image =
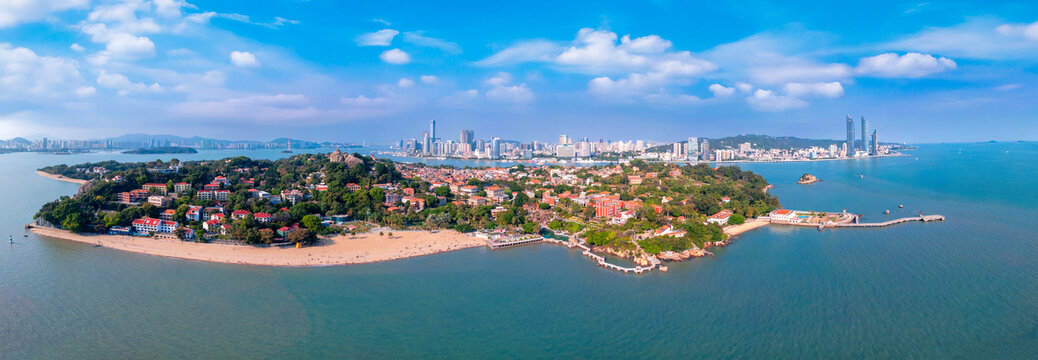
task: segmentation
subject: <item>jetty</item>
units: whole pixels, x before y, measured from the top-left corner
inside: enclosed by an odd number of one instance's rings
[[[487,246],[491,249],[497,249],[525,245],[543,241],[545,238],[538,235],[526,235],[524,236],[512,236],[490,237],[486,239]]]
[[[582,255],[586,256],[596,261],[596,264],[602,267],[620,272],[640,274],[654,270],[661,266],[661,261],[654,256],[648,256],[649,266],[643,266],[627,267],[614,264],[607,262],[604,256],[593,253],[590,247],[582,243],[574,241],[564,241],[545,237],[542,241],[565,246],[569,248],[578,248],[582,250]]]
[[[915,217],[905,217],[877,223],[864,223],[858,222],[858,218],[856,217],[854,222],[850,223],[844,223],[829,225],[827,226],[844,227],[884,227],[909,222],[919,221],[920,222],[927,222],[944,221],[945,217],[942,215],[922,215]]]

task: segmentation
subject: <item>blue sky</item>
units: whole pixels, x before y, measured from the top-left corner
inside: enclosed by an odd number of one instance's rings
[[[292,0],[240,1],[125,0],[0,1],[0,138],[41,135],[68,138],[102,137],[136,132],[263,140],[286,136],[316,140],[385,142],[420,136],[429,119],[437,119],[440,134],[454,138],[460,129],[474,129],[477,137],[551,141],[562,133],[578,137],[672,141],[690,136],[711,137],[748,133],[824,138],[842,138],[844,115],[866,116],[885,141],[927,142],[1037,139],[1038,5],[979,2],[861,2],[856,4],[783,1],[701,2],[658,1],[648,2],[429,2]]]

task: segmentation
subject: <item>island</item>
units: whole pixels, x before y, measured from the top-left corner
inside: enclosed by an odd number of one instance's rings
[[[813,175],[808,173],[804,173],[799,179],[797,182],[799,184],[811,184],[820,181],[818,178]]]
[[[140,148],[132,150],[128,150],[123,152],[125,154],[193,154],[198,153],[196,149],[189,147],[168,146],[166,147]]]
[[[486,245],[492,249],[545,240],[569,246],[587,247],[588,257],[626,258],[643,269],[656,268],[660,261],[677,261],[710,255],[709,247],[727,245],[735,234],[760,225],[758,219],[779,207],[778,198],[767,194],[768,182],[760,175],[731,166],[680,165],[636,160],[627,163],[584,167],[566,166],[457,168],[404,163],[336,151],[329,154],[301,154],[275,161],[237,157],[212,161],[157,161],[137,163],[105,162],[43,168],[44,173],[88,180],[76,196],[64,197],[43,205],[30,226],[37,234],[139,253],[204,261],[277,266],[342,265],[403,258]]]

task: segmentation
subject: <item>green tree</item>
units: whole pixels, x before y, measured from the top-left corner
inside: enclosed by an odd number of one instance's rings
[[[321,223],[321,219],[314,215],[307,215],[302,217],[302,225],[308,229],[312,231],[316,231],[320,229],[323,225]]]
[[[83,231],[84,228],[80,213],[72,213],[65,217],[62,223],[62,228],[71,232],[76,233]]]
[[[524,233],[526,233],[530,234],[539,232],[540,228],[539,224],[535,222],[527,222],[522,225],[522,229]]]
[[[733,214],[729,217],[728,224],[735,225],[737,225],[745,223],[746,218],[743,216],[739,214]]]
[[[287,234],[286,238],[289,242],[306,245],[310,245],[316,242],[317,238],[316,233],[304,228],[300,228],[292,231]]]

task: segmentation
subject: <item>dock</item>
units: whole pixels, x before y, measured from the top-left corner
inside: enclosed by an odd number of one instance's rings
[[[541,236],[528,235],[526,236],[521,236],[494,238],[489,238],[486,240],[487,246],[491,249],[497,249],[525,245],[543,241],[545,238]]]
[[[923,222],[945,221],[945,217],[942,215],[921,215],[923,216],[911,217],[905,217],[877,223],[861,223],[857,222],[851,223],[846,223],[827,225],[825,226],[834,227],[882,227],[894,225],[907,222],[912,222],[916,221]]]

